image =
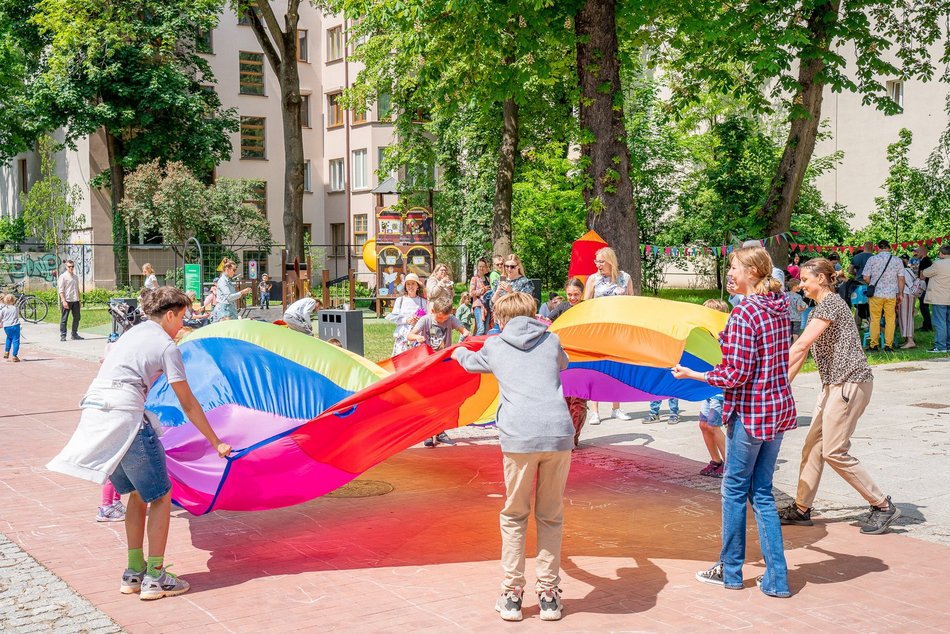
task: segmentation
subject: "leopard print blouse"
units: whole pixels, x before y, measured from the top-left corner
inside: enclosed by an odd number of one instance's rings
[[[874,378],[863,350],[853,316],[845,301],[837,293],[829,293],[812,311],[808,321],[819,319],[829,322],[829,325],[813,344],[811,348],[823,385],[835,385],[847,382],[853,383],[870,382]]]

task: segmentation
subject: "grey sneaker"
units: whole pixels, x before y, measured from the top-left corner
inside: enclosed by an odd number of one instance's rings
[[[142,584],[145,574],[145,570],[137,572],[131,569],[126,569],[123,574],[120,589],[121,594],[129,594],[138,593],[141,589]]]
[[[782,525],[814,526],[811,517],[812,508],[802,513],[794,502],[785,507],[779,509],[778,514]]]
[[[710,568],[709,569],[697,572],[695,576],[698,581],[709,584],[724,587],[723,574],[723,566],[721,561]]]
[[[892,522],[901,516],[901,512],[892,502],[890,496],[887,497],[887,509],[883,510],[876,507],[872,506],[865,526],[861,528],[861,533],[864,534],[874,535],[883,533]]]
[[[510,621],[520,621],[523,619],[522,608],[523,594],[521,588],[517,588],[514,590],[508,590],[498,598],[495,605],[495,609],[500,615],[503,620]]]
[[[546,621],[555,621],[562,619],[562,605],[560,597],[561,589],[556,587],[538,593],[540,612],[540,619]]]
[[[184,593],[188,591],[190,586],[187,582],[168,572],[167,567],[162,569],[159,576],[146,575],[142,578],[140,597],[141,600],[154,600],[170,596],[176,596]]]
[[[680,421],[680,416],[677,414],[671,414],[669,417],[668,422],[670,425],[674,425],[679,423]]]
[[[449,445],[455,445],[457,442],[450,438],[445,432],[440,432],[436,437],[436,439],[439,443]]]
[[[647,424],[658,423],[660,419],[659,415],[650,414],[642,418],[642,423]]]

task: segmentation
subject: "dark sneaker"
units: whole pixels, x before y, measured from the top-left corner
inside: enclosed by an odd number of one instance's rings
[[[723,574],[723,566],[721,561],[710,568],[709,569],[697,572],[695,576],[698,581],[709,584],[724,587]]]
[[[660,421],[659,415],[650,414],[643,417],[641,422],[644,424],[649,424],[656,423]]]
[[[893,353],[894,351],[894,349],[890,346],[885,346],[883,350],[884,350],[885,353]]]
[[[887,498],[887,508],[883,510],[876,507],[872,506],[865,526],[861,528],[861,533],[864,534],[874,535],[884,533],[889,525],[895,520],[901,516],[901,512],[891,501],[890,495]]]
[[[700,475],[711,477],[722,477],[723,463],[714,461],[710,461],[709,464],[700,471]]]
[[[523,619],[522,610],[522,602],[523,598],[521,588],[513,590],[509,590],[499,597],[495,605],[495,609],[500,615],[503,620],[510,621],[520,621]]]
[[[168,572],[167,567],[162,569],[159,576],[145,575],[142,580],[140,595],[140,600],[155,600],[170,596],[176,596],[184,593],[188,591],[190,587],[187,582]]]
[[[66,336],[67,335],[63,334],[60,339],[61,342],[65,342],[66,340]]]
[[[435,438],[431,437],[424,441],[424,446],[427,447],[432,448],[436,446]]]
[[[71,336],[72,341],[73,340],[84,340],[84,337],[81,336],[77,334],[75,334]]]
[[[562,605],[560,597],[561,589],[557,587],[537,593],[540,607],[540,619],[546,621],[555,621],[562,619]]]
[[[931,353],[935,353],[939,354],[948,352],[945,350],[934,347],[935,348],[928,349],[927,352]]]
[[[782,525],[814,526],[811,517],[811,513],[812,509],[808,509],[806,512],[802,513],[795,503],[789,505],[778,510],[778,514]]]
[[[441,432],[436,436],[436,440],[440,443],[448,445],[453,445],[457,443],[444,432]]]
[[[680,422],[680,418],[678,414],[671,414],[669,417],[668,422],[670,425],[674,425],[679,423]]]
[[[138,572],[131,569],[126,569],[123,574],[120,589],[121,594],[129,594],[138,593],[141,589],[142,584],[145,574],[145,570]]]

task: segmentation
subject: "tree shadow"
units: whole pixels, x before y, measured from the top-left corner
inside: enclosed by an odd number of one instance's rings
[[[388,482],[395,487],[391,494],[367,498],[320,498],[299,506],[263,512],[217,512],[199,518],[178,510],[174,516],[188,521],[193,548],[208,551],[208,572],[188,573],[193,593],[233,586],[261,577],[321,571],[414,567],[499,561],[501,544],[497,520],[505,492],[498,446],[472,445],[436,450],[418,448],[404,451],[364,474],[363,478]],[[599,461],[575,461],[566,489],[562,565],[566,574],[593,587],[583,599],[570,601],[570,612],[633,613],[649,610],[668,581],[666,573],[654,561],[680,560],[701,562],[700,567],[717,560],[720,548],[720,499],[717,493],[661,482],[645,476],[633,459],[628,457]],[[786,549],[798,548],[822,539],[827,532],[818,527],[786,540]],[[754,521],[750,512],[747,562],[761,561]],[[534,556],[534,519],[528,523],[527,554]],[[533,568],[528,562],[529,585],[533,583]]]

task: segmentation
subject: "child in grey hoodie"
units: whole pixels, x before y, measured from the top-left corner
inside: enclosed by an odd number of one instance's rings
[[[532,487],[536,478],[535,506],[538,552],[535,559],[541,620],[559,620],[561,615],[559,564],[562,536],[564,490],[570,466],[574,429],[561,387],[560,372],[568,366],[568,359],[556,335],[547,331],[547,326],[534,318],[536,305],[532,295],[513,291],[498,299],[494,307],[495,320],[503,327],[500,336],[488,338],[477,353],[459,347],[451,355],[470,373],[494,373],[500,387],[500,402],[496,418],[502,452],[507,499],[501,513],[503,593],[494,606],[504,620],[515,621],[522,620],[522,599],[524,584],[526,527],[530,511]]]

